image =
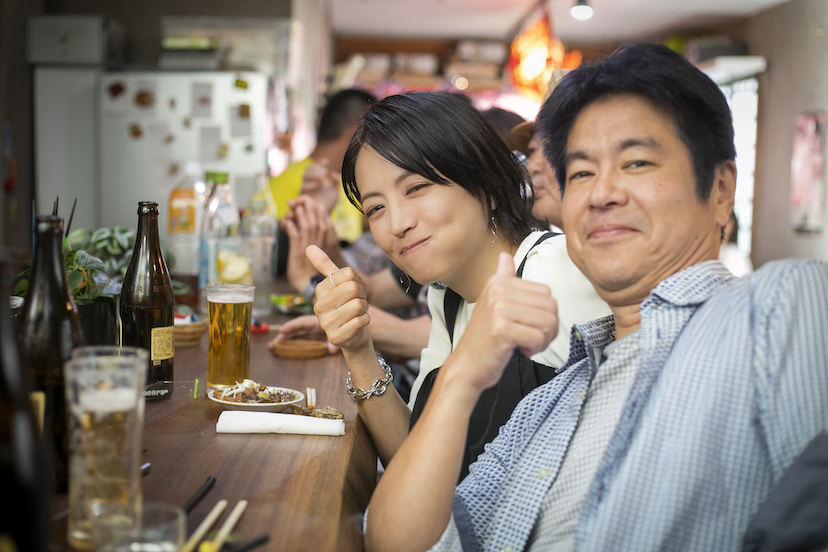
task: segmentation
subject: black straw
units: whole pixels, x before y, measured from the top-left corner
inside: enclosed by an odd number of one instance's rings
[[[187,502],[183,507],[183,508],[186,513],[190,513],[195,506],[206,494],[213,486],[216,480],[214,476],[210,475],[212,476],[208,476],[205,482],[198,490]]]
[[[73,217],[75,210],[77,202],[77,198],[75,198],[68,222],[68,223],[66,227],[64,237],[68,236],[71,228]]]
[[[233,545],[226,543],[222,548],[222,552],[246,552],[269,541],[269,535],[262,535],[247,542],[237,545]]]
[[[53,211],[52,216],[56,216],[58,215],[59,201],[59,196],[57,196],[53,205]]]

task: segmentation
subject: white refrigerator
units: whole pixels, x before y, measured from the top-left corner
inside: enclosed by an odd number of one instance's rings
[[[273,118],[268,109],[269,85],[267,74],[248,72],[205,72],[129,71],[109,72],[95,68],[40,67],[35,70],[36,182],[39,212],[49,212],[55,196],[60,195],[62,216],[68,217],[72,199],[79,198],[72,228],[110,226],[136,226],[138,201],[158,201],[160,210],[159,229],[163,241],[167,232],[167,204],[171,190],[184,176],[185,164],[198,161],[202,171],[228,172],[232,191],[238,205],[244,208],[255,189],[258,175],[266,174],[267,136]]]
[[[102,213],[101,226],[136,224],[138,201],[158,201],[161,213],[159,223],[162,239],[166,236],[168,197],[176,182],[183,178],[185,163],[199,161],[202,171],[227,171],[232,193],[239,207],[246,206],[254,190],[258,176],[266,171],[265,131],[267,120],[268,81],[266,75],[254,73],[177,72],[130,72],[126,73],[104,73],[100,79],[99,100],[100,174]]]

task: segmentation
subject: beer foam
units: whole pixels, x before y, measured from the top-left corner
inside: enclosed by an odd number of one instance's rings
[[[80,393],[79,398],[80,409],[84,412],[99,414],[106,414],[123,412],[135,409],[137,401],[136,391],[125,388],[115,388],[117,389],[104,390],[98,389],[86,390]]]
[[[207,293],[207,299],[209,302],[216,303],[230,304],[249,303],[253,302],[253,293],[219,291],[221,292]]]

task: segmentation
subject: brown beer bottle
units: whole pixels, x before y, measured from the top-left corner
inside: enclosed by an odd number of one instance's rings
[[[0,546],[22,551],[49,552],[49,478],[39,426],[30,400],[30,385],[21,365],[7,301],[10,289],[10,276],[4,255],[0,250],[0,495],[8,501],[6,511],[0,518]]]
[[[47,453],[53,461],[53,471],[52,478],[59,492],[66,492],[68,479],[68,436],[63,363],[70,358],[72,349],[85,344],[76,304],[68,288],[63,263],[62,247],[63,239],[63,219],[52,216],[38,216],[36,224],[36,241],[32,270],[19,335],[21,356],[24,367],[34,375],[34,391],[32,396],[36,412],[42,412],[42,429]]]
[[[139,202],[138,214],[139,219],[134,251],[124,278],[120,301],[120,312],[122,328],[121,345],[145,348],[150,354],[145,395],[147,400],[170,399],[173,391],[174,359],[174,295],[168,270],[161,251],[158,229],[158,204],[154,202]]]

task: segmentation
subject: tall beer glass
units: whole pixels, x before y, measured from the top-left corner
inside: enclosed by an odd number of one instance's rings
[[[64,366],[66,386],[66,401],[69,411],[69,436],[70,442],[68,540],[73,547],[80,549],[91,549],[91,519],[103,511],[118,511],[128,524],[139,514],[141,499],[140,461],[144,411],[144,389],[149,353],[142,348],[108,346],[78,347]]]
[[[234,284],[211,284],[206,287],[206,294],[208,305],[208,328],[209,338],[207,388],[216,390],[231,387],[249,377],[250,338],[252,306],[254,295],[254,286]]]

